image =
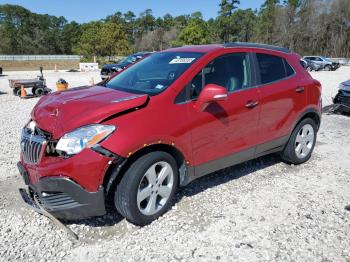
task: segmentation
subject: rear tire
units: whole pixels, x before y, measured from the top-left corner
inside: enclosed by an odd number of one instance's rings
[[[292,133],[290,138],[284,150],[282,151],[281,156],[284,161],[288,163],[297,165],[305,162],[309,160],[312,154],[316,141],[317,134],[317,130],[315,122],[311,118],[306,118],[299,123],[295,128]]]
[[[40,96],[44,94],[44,88],[40,87],[35,87],[31,89],[33,90],[32,91],[33,95],[38,96]]]
[[[175,160],[169,153],[157,151],[159,152],[152,152],[141,157],[134,162],[128,169],[117,186],[114,198],[115,206],[119,213],[132,223],[141,226],[147,225],[162,215],[172,206],[174,195],[176,191],[178,183],[178,168]]]
[[[332,69],[330,65],[326,65],[324,68],[325,71],[331,71]]]

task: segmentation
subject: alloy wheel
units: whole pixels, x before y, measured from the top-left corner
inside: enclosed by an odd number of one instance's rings
[[[145,215],[150,216],[155,214],[161,210],[163,206],[167,203],[171,194],[174,184],[174,173],[170,164],[164,161],[160,161],[152,165],[145,173],[140,182],[137,193],[137,204],[140,212]]]
[[[314,131],[313,127],[309,124],[305,124],[299,131],[296,137],[295,142],[295,150],[296,156],[300,159],[302,159],[308,156],[308,155],[311,151],[315,140]]]

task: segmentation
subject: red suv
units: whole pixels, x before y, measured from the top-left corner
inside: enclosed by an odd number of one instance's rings
[[[18,165],[20,172],[29,188],[29,195],[38,199],[43,208],[58,218],[72,219],[106,214],[105,205],[109,199],[124,218],[137,225],[148,224],[164,213],[171,205],[177,188],[186,185],[195,179],[229,166],[278,151],[287,163],[300,164],[308,160],[314,148],[321,117],[321,85],[300,65],[300,56],[284,48],[250,43],[231,43],[223,45],[213,45],[180,47],[153,54],[116,76],[104,86],[83,87],[55,93],[42,97],[32,111],[31,119],[22,131],[21,146],[21,159]]]

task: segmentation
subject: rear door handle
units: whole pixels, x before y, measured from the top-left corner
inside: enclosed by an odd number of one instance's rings
[[[303,93],[305,90],[305,88],[301,86],[299,87],[298,87],[294,90],[298,93]]]
[[[256,107],[259,103],[259,101],[248,101],[245,106],[245,107],[250,109]]]

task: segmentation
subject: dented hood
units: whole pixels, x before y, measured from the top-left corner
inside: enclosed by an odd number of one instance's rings
[[[31,116],[41,129],[51,133],[54,139],[57,139],[66,133],[84,125],[98,123],[111,116],[133,108],[140,107],[147,103],[148,99],[148,95],[137,95],[130,93],[111,89],[100,86],[94,86],[92,87],[82,87],[60,92],[56,92],[43,97],[39,101],[33,109]]]

